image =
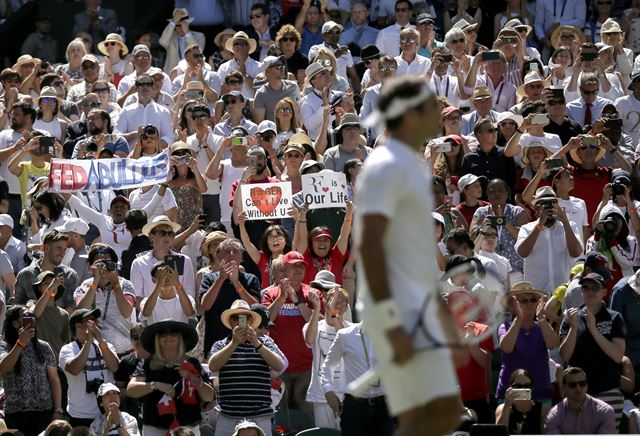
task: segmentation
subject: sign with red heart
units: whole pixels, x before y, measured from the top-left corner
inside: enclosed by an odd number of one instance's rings
[[[243,210],[246,214],[248,220],[258,220],[279,219],[288,217],[288,210],[292,205],[292,191],[290,182],[280,182],[278,183],[252,184],[245,184],[240,186],[241,188]]]
[[[309,205],[309,209],[330,208],[341,208],[345,207],[348,200],[346,188],[347,183],[345,173],[324,171],[319,173],[309,174],[302,175],[302,190],[304,201]]]

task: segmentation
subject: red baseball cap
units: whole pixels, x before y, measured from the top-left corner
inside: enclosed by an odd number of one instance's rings
[[[304,256],[300,253],[296,251],[291,251],[284,255],[284,256],[281,263],[283,267],[284,266],[291,264],[303,263],[303,264],[307,265],[307,263],[304,258]]]
[[[464,112],[460,109],[454,106],[447,106],[441,110],[441,117],[445,117],[449,115],[454,112],[458,112],[461,116],[463,113]]]
[[[315,234],[314,234],[312,238],[315,239],[323,237],[327,237],[331,239],[332,240],[333,239],[332,236],[331,232],[326,228],[323,228],[320,230]]]

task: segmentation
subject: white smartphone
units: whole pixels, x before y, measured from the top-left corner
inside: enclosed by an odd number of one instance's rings
[[[518,389],[513,389],[511,390],[512,396],[514,400],[531,400],[531,389],[525,388],[522,388]]]
[[[248,327],[247,326],[247,315],[238,315],[238,319],[239,327],[244,328]]]

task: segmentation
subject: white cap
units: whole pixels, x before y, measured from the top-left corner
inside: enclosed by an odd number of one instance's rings
[[[8,226],[12,228],[14,227],[14,223],[13,219],[10,215],[6,214],[0,214],[0,226]]]
[[[96,397],[100,397],[107,393],[108,392],[113,391],[120,392],[120,390],[115,384],[111,383],[102,383],[99,388]]]
[[[440,222],[444,227],[445,223],[445,220],[442,214],[441,214],[437,212],[431,212],[432,217],[437,221]]]
[[[342,33],[343,27],[343,26],[333,21],[328,21],[323,24],[323,25],[321,29],[321,33],[326,33],[330,31],[335,28],[338,28]]]
[[[265,436],[264,432],[256,423],[251,421],[250,421],[245,420],[241,421],[235,426],[233,435],[231,436],[236,436],[238,435],[240,430],[247,429],[254,429],[258,432],[260,436]]]
[[[64,233],[72,232],[80,234],[85,236],[89,230],[89,225],[83,220],[79,218],[70,218],[61,226],[54,228],[58,231]]]
[[[483,176],[479,176],[472,174],[466,174],[459,179],[457,186],[459,191],[461,192],[465,189],[464,188],[471,184],[475,183],[478,180],[482,179],[486,179],[487,178]]]
[[[264,120],[258,125],[258,129],[257,132],[259,133],[263,133],[270,130],[274,132],[275,134],[277,131],[276,123],[270,120]]]

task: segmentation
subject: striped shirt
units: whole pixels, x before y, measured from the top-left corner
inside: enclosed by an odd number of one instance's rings
[[[254,417],[272,414],[271,401],[271,390],[270,367],[255,348],[248,342],[244,342],[235,349],[226,363],[219,371],[219,403],[216,409],[223,415],[234,418]],[[212,354],[220,351],[230,342],[231,336],[214,343],[211,350]],[[260,336],[260,340],[266,348],[277,353],[275,344],[269,336]]]

